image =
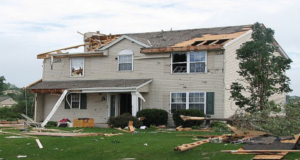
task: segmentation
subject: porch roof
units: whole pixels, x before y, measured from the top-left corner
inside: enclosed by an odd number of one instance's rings
[[[55,90],[57,92],[62,92],[62,90],[66,90],[66,89],[70,90],[74,90],[79,89],[77,90],[88,89],[118,89],[133,88],[137,89],[151,82],[153,80],[151,79],[107,79],[103,80],[85,80],[65,81],[41,81],[36,83],[26,88],[31,90],[34,92],[36,92],[44,90],[44,92],[48,91],[50,92]]]

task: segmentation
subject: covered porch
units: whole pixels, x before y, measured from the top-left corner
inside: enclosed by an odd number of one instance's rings
[[[124,113],[130,113],[135,117],[137,112],[142,109],[143,102],[146,101],[152,79],[113,79],[111,80],[92,80],[70,81],[40,81],[28,87],[31,91],[35,93],[35,113],[34,117],[35,121],[43,122],[47,123],[47,121],[57,121],[64,118],[72,120],[75,118],[94,118],[96,123],[106,123],[108,118],[120,115]]]

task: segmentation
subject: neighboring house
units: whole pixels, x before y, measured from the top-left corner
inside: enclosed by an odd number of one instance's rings
[[[11,98],[12,97],[5,96],[4,97],[0,97],[0,108],[6,107],[10,107],[14,105],[15,104],[16,104],[18,103]]]
[[[21,92],[17,90],[5,90],[1,93],[3,93],[3,95],[7,95],[9,93],[17,94],[17,95],[21,94]]]
[[[244,43],[251,40],[251,25],[237,26],[170,31],[109,35],[90,32],[85,34],[84,40],[86,44],[77,46],[85,46],[85,51],[81,53],[62,53],[58,50],[37,55],[37,59],[43,59],[43,79],[26,87],[36,94],[35,121],[44,121],[56,104],[58,108],[50,120],[55,121],[65,118],[94,118],[96,123],[106,123],[110,116],[116,116],[128,112],[135,116],[137,111],[147,108],[157,108],[166,110],[170,113],[169,120],[174,110],[183,109],[194,109],[201,110],[206,114],[218,118],[225,118],[233,115],[237,107],[230,97],[230,86],[238,77],[237,70],[239,69],[235,51]],[[279,51],[273,54],[289,58],[277,43]],[[285,102],[285,95],[278,95],[273,98],[278,102]]]

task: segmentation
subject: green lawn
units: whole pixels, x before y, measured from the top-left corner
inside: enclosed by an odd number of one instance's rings
[[[4,138],[10,135],[0,133],[0,160],[11,160],[18,159],[17,155],[27,155],[27,158],[23,158],[21,159],[36,160],[87,160],[120,160],[124,158],[135,158],[139,160],[148,159],[154,160],[159,159],[186,159],[191,160],[195,159],[224,160],[248,160],[255,156],[253,155],[234,155],[227,153],[220,153],[220,150],[231,150],[240,148],[242,145],[228,144],[216,144],[208,143],[191,150],[184,152],[173,151],[174,147],[186,143],[194,142],[193,137],[175,136],[182,134],[210,135],[220,134],[221,133],[207,132],[184,132],[169,131],[163,132],[152,130],[137,130],[137,134],[124,133],[123,135],[110,137],[97,136],[87,137],[54,137],[40,136],[39,138],[44,148],[43,149],[39,149],[34,139],[32,138],[10,139]],[[123,133],[114,129],[92,128],[85,128],[83,132],[108,133]],[[300,157],[299,153],[291,153],[284,159],[295,159]],[[64,128],[64,130],[72,130],[69,128]]]

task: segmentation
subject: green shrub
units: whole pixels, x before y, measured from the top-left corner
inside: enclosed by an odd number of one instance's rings
[[[57,122],[55,121],[49,121],[46,125],[45,127],[57,127]]]
[[[226,124],[219,121],[215,121],[210,124],[210,128],[214,129],[216,132],[231,132],[231,129],[227,127],[227,125]]]
[[[121,115],[116,117],[111,117],[109,118],[107,123],[111,126],[114,127],[119,127],[123,128],[127,126],[129,121],[133,121],[133,126],[137,128],[139,128],[140,127],[142,123],[137,118],[133,116],[129,113],[125,113]]]
[[[174,111],[173,114],[173,119],[176,126],[189,127],[195,126],[199,126],[205,121],[190,121],[192,120],[187,121],[183,121],[180,116],[181,115],[190,116],[199,117],[203,117],[206,115],[202,112],[204,111],[194,110],[188,110],[182,109],[180,110]]]
[[[165,125],[167,124],[168,116],[168,112],[164,110],[160,109],[144,109],[142,110],[137,112],[137,117],[145,117],[145,121],[144,119],[143,124],[149,127],[152,125],[158,126],[159,125]]]

